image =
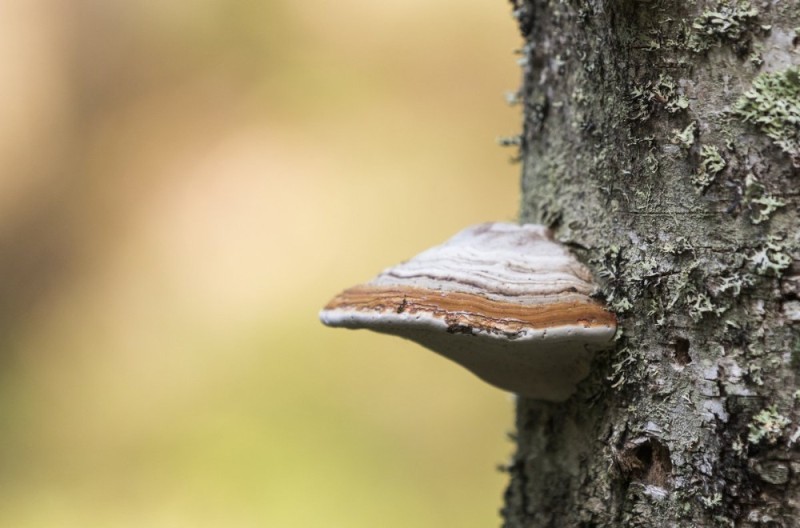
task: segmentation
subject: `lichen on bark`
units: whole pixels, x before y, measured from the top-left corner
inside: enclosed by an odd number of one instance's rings
[[[523,164],[521,220],[546,223],[595,271],[607,303],[618,313],[622,329],[615,351],[598,355],[591,375],[573,399],[561,406],[520,399],[517,411],[517,451],[507,466],[510,479],[502,515],[508,528],[546,526],[792,526],[800,514],[800,504],[788,499],[800,492],[800,409],[795,396],[800,350],[797,308],[800,304],[800,195],[796,191],[800,175],[783,147],[793,141],[793,73],[800,59],[789,36],[800,23],[800,1],[737,3],[642,0],[519,0],[511,3],[525,41],[521,95],[525,117],[519,152]],[[713,27],[716,12],[736,21],[722,34]],[[782,127],[761,128],[759,121],[780,122]]]
[[[754,124],[760,131],[766,135],[784,152],[790,156],[795,166],[800,168],[800,67],[789,67],[782,71],[761,73],[752,81],[752,88],[744,93],[735,103],[735,113],[746,122]]]

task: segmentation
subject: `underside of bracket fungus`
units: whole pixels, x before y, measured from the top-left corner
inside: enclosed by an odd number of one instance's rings
[[[460,364],[490,384],[526,397],[554,401],[565,401],[574,392],[576,384],[588,375],[593,351],[610,347],[616,330],[616,317],[590,296],[595,289],[590,272],[570,254],[564,246],[554,241],[547,227],[531,224],[487,223],[465,229],[446,242],[383,272],[370,282],[347,289],[330,301],[319,315],[323,323],[332,327],[365,328],[410,339]]]

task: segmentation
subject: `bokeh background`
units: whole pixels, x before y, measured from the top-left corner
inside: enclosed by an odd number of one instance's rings
[[[416,345],[389,337],[323,328],[316,312],[334,293],[449,237],[462,227],[486,220],[514,220],[518,207],[518,168],[494,139],[519,130],[519,111],[506,105],[504,94],[517,89],[519,73],[513,52],[520,40],[507,3],[474,0],[378,2],[367,0],[320,2],[199,0],[3,0],[0,11],[0,527],[495,527],[506,477],[495,469],[511,453],[512,403],[508,396]]]

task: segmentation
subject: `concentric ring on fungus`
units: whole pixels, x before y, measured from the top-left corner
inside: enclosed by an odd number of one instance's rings
[[[590,296],[595,289],[589,270],[574,258],[564,246],[553,240],[549,230],[543,226],[530,224],[486,223],[465,229],[446,242],[383,272],[370,282],[347,289],[332,299],[320,313],[321,322],[332,327],[364,328],[410,339],[460,364],[488,383],[528,398],[562,402],[574,393],[576,384],[588,375],[593,351],[612,347],[616,326],[616,316]]]

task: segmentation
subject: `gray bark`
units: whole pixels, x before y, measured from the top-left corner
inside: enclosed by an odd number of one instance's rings
[[[516,0],[512,5],[526,44],[522,50],[524,123],[521,145],[523,202],[520,220],[548,224],[595,272],[608,305],[618,314],[621,328],[615,350],[597,356],[591,375],[568,402],[556,405],[520,399],[517,408],[517,450],[507,468],[510,480],[502,513],[507,527],[716,526],[800,526],[800,414],[798,376],[800,361],[800,168],[800,0],[744,3],[677,0]]]

